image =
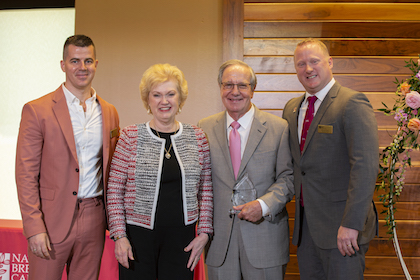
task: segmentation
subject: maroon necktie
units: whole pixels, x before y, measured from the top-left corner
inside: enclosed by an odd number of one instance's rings
[[[305,144],[308,131],[314,116],[314,103],[316,102],[317,98],[316,96],[311,96],[307,98],[308,100],[308,105],[303,123],[301,137],[300,148],[301,154],[302,152]],[[304,204],[303,200],[302,185],[301,187],[300,204],[303,208]]]

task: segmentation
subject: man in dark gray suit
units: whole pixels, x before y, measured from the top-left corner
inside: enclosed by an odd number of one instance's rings
[[[332,76],[333,61],[325,45],[320,40],[308,39],[298,44],[294,54],[294,62],[299,80],[306,90],[305,94],[288,102],[284,108],[283,117],[288,121],[290,129],[290,144],[294,166],[296,202],[296,210],[293,243],[298,246],[297,254],[301,279],[332,279],[362,279],[365,266],[365,255],[370,241],[377,231],[377,214],[372,200],[378,169],[378,146],[377,125],[372,107],[364,94],[341,86]],[[311,109],[309,99],[315,101]]]
[[[287,122],[276,116],[259,110],[251,102],[256,84],[256,75],[250,66],[240,60],[229,60],[220,67],[218,79],[221,97],[227,110],[199,121],[199,125],[207,134],[210,146],[214,200],[214,236],[207,251],[206,261],[210,280],[228,280],[283,279],[289,256],[289,238],[288,215],[284,205],[294,196],[291,154],[289,148],[289,138]],[[233,207],[232,196],[240,192],[233,190],[239,185],[247,189],[254,187],[257,196],[246,203]],[[234,147],[231,135],[234,129],[230,125],[236,122],[240,124],[239,128],[235,128],[240,136],[240,144],[238,148],[238,158],[234,154],[230,155],[229,146]],[[234,158],[238,159],[239,164],[231,163]],[[230,213],[233,208],[237,214]],[[240,184],[246,180],[247,184]]]

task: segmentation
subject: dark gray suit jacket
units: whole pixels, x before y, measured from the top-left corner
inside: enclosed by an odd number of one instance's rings
[[[290,130],[290,145],[293,158],[294,169],[296,201],[296,215],[293,238],[293,244],[297,245],[299,240],[300,220],[300,209],[299,202],[302,186],[306,217],[310,233],[316,245],[321,248],[328,249],[337,248],[337,234],[340,226],[351,228],[359,231],[359,244],[366,244],[373,238],[377,230],[377,216],[375,207],[372,200],[379,165],[377,125],[372,107],[365,95],[342,86],[336,82],[321,104],[310,126],[302,155],[300,151],[298,135],[298,116],[300,107],[305,95],[290,100],[284,108],[283,117],[288,121]]]
[[[284,205],[291,200],[294,194],[291,156],[288,143],[289,133],[287,122],[280,118],[268,113],[262,112],[256,108],[255,114],[248,140],[241,163],[238,177],[238,181],[247,173],[257,191],[257,197],[263,200],[269,208],[272,215],[255,224],[244,220],[240,220],[240,228],[247,256],[251,264],[257,268],[266,268],[286,264],[289,260],[289,238],[288,215]],[[199,121],[199,126],[203,128],[209,140],[212,166],[212,174],[214,198],[214,237],[207,252],[206,263],[212,266],[221,266],[225,259],[232,230],[233,219],[229,217],[229,211],[232,207],[231,196],[235,181],[228,146],[226,127],[226,112],[224,111]]]

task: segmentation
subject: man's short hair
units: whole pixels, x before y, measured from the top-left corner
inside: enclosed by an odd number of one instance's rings
[[[220,66],[219,70],[218,81],[219,87],[221,86],[223,73],[224,73],[225,69],[229,67],[229,66],[238,65],[242,66],[248,69],[251,77],[250,82],[252,90],[254,90],[256,86],[257,82],[257,79],[254,70],[246,63],[240,60],[234,59],[232,59],[225,62]]]
[[[319,46],[324,53],[325,54],[329,57],[330,56],[329,51],[326,45],[321,41],[317,39],[313,38],[308,38],[298,43],[296,48],[299,47],[306,46],[304,45],[314,44]]]
[[[96,59],[96,49],[94,44],[91,38],[85,35],[74,35],[69,37],[68,37],[64,44],[63,53],[63,60],[65,60],[68,52],[68,47],[69,45],[73,45],[79,47],[86,47],[93,46],[94,50],[94,55]]]

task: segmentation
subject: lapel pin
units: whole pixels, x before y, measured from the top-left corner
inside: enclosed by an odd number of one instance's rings
[[[296,113],[297,109],[297,108],[296,106],[293,110],[293,113]]]

